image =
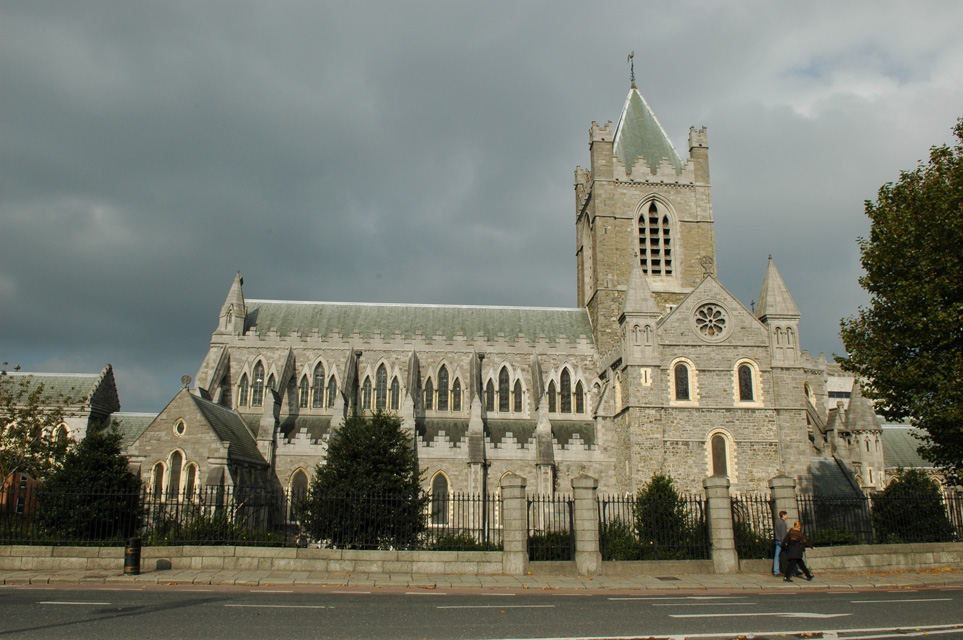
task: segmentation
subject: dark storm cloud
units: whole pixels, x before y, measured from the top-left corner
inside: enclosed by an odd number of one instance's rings
[[[108,361],[115,365],[124,410],[159,410],[177,389],[181,374],[196,372],[235,270],[243,271],[249,298],[572,306],[575,298],[572,170],[588,163],[587,132],[591,120],[616,120],[628,87],[625,54],[635,49],[638,84],[684,157],[689,125],[709,127],[719,273],[724,284],[747,305],[757,297],[770,252],[803,314],[803,345],[814,353],[839,351],[838,320],[859,304],[857,236],[868,231],[861,202],[948,136],[960,98],[961,49],[951,29],[954,4],[877,9],[875,5],[784,7],[761,2],[716,4],[438,3],[197,2],[89,3],[6,3],[0,24],[0,304],[4,310],[1,358],[31,370],[96,371]]]

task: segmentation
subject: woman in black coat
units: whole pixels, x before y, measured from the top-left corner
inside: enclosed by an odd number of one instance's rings
[[[801,522],[795,521],[792,528],[787,533],[782,542],[782,548],[788,559],[788,565],[785,573],[784,581],[791,582],[791,576],[795,573],[797,566],[805,575],[808,581],[813,580],[813,574],[810,572],[803,559],[804,551],[806,547],[812,546],[801,532]]]

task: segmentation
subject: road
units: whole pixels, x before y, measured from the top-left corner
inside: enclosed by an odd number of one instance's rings
[[[963,640],[963,590],[837,591],[811,591],[760,593],[709,593],[519,592],[415,590],[375,591],[304,588],[132,587],[7,587],[0,587],[0,638],[231,638],[275,638],[400,639],[630,638],[711,636],[721,638],[754,635],[758,639],[813,631],[844,639],[926,635]],[[902,629],[894,635],[887,630]]]

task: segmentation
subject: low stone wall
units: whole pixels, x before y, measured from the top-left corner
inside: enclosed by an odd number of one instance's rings
[[[400,573],[466,575],[495,575],[504,573],[503,553],[498,551],[383,551],[215,546],[178,546],[174,547],[143,547],[141,557],[141,570],[197,570],[318,571],[352,573]],[[806,563],[814,572],[827,571],[843,572],[921,570],[963,566],[963,543],[924,543],[920,544],[863,545],[814,548],[806,552]],[[123,571],[124,547],[92,547],[0,545],[0,570],[47,571]],[[611,576],[658,575],[667,576],[713,572],[712,560],[685,560],[677,561],[601,562],[601,574]],[[576,575],[576,562],[532,562],[527,566],[533,574],[555,574]],[[740,571],[748,573],[771,573],[771,560],[745,560],[740,563]]]
[[[502,553],[473,551],[374,551],[323,549],[215,546],[181,546],[177,547],[142,547],[141,570],[208,570],[311,571],[357,573],[426,573],[456,575],[490,575],[503,573]],[[10,545],[0,547],[0,570],[46,571],[51,570],[123,570],[124,547],[63,547]]]

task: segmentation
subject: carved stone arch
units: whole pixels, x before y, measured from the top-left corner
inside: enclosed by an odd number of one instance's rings
[[[733,390],[733,398],[735,406],[764,407],[764,391],[762,381],[761,369],[756,361],[750,358],[738,358],[732,366]],[[746,393],[746,384],[745,367],[750,373],[749,381],[751,381],[751,399]]]
[[[677,357],[670,362],[667,373],[667,390],[671,405],[690,406],[697,405],[699,400],[698,370],[694,362],[686,357]],[[682,392],[683,380],[678,376],[681,372],[677,369],[680,365],[685,367],[688,397],[684,399],[680,398]]]
[[[430,487],[430,519],[429,521],[431,526],[444,526],[449,524],[451,503],[450,499],[451,489],[450,477],[442,470],[438,470],[432,477]]]

